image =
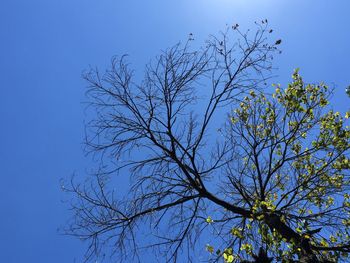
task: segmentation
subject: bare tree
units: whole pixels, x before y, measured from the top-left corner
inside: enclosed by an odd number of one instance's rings
[[[162,256],[158,258],[160,262],[184,262],[197,262],[201,260],[195,252],[208,242],[207,249],[211,254],[208,261],[216,261],[223,256],[227,262],[246,259],[261,247],[266,248],[269,254],[279,260],[296,257],[305,262],[317,262],[349,251],[349,244],[327,245],[320,241],[326,233],[339,226],[339,222],[347,220],[345,204],[334,207],[334,197],[348,190],[348,178],[333,164],[346,159],[345,154],[349,148],[349,139],[343,133],[343,146],[329,143],[334,133],[329,131],[327,139],[317,135],[313,146],[307,147],[300,141],[326,118],[317,110],[327,96],[320,92],[313,94],[315,88],[307,90],[297,74],[291,87],[302,87],[300,93],[277,93],[282,102],[273,102],[259,93],[271,76],[272,60],[280,41],[269,44],[265,34],[273,32],[268,27],[266,21],[261,21],[255,33],[242,33],[236,25],[216,37],[211,37],[204,47],[194,52],[190,47],[191,40],[184,45],[179,44],[165,51],[146,67],[143,81],[136,83],[125,57],[113,59],[111,68],[102,75],[96,70],[92,70],[84,76],[90,85],[88,95],[91,99],[91,105],[96,108],[96,117],[90,124],[86,144],[91,152],[100,153],[105,165],[95,173],[95,181],[79,184],[72,180],[66,191],[76,194],[72,204],[74,216],[67,233],[88,241],[87,261],[100,254],[104,247],[111,245],[114,253],[120,257],[115,260],[131,262],[141,261],[140,253],[147,249]],[[132,182],[126,195],[119,194],[114,183],[119,176],[127,176]],[[335,172],[340,178],[327,179],[332,185],[327,184],[320,177]],[[289,105],[286,98],[301,98],[307,96],[306,101]],[[322,195],[333,198],[325,208]],[[261,248],[259,254],[271,261]],[[326,161],[320,151],[327,156],[327,165],[318,162]],[[233,112],[232,107],[238,105],[240,110]],[[280,250],[287,250],[291,246],[289,255]],[[294,105],[304,106],[303,111]],[[311,173],[302,169],[314,169]],[[341,126],[338,132],[345,132]],[[310,99],[312,94],[318,99]],[[199,254],[206,254],[200,249]]]

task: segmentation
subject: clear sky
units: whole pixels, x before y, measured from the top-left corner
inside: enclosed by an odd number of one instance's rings
[[[60,178],[68,178],[74,171],[82,175],[92,164],[90,158],[85,158],[82,150],[83,122],[88,117],[84,113],[84,100],[85,84],[81,78],[82,71],[91,65],[103,68],[107,66],[112,56],[128,53],[135,68],[140,71],[145,63],[162,49],[186,39],[191,31],[199,43],[209,35],[225,28],[225,24],[239,23],[246,28],[253,27],[253,21],[267,18],[274,29],[273,38],[282,38],[282,55],[276,58],[278,81],[285,83],[289,80],[293,69],[299,67],[306,80],[312,82],[324,81],[337,89],[333,101],[336,110],[345,111],[350,108],[350,99],[345,96],[345,87],[350,84],[350,0],[344,0],[175,0],[1,0],[0,5],[0,167],[1,186],[0,195],[0,262],[13,263],[29,262],[42,263],[80,262],[84,247],[79,241],[58,234],[57,228],[63,225],[70,215],[66,205],[62,201],[67,198],[60,190]]]

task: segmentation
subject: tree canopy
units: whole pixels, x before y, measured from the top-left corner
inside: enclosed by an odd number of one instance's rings
[[[274,94],[268,94],[265,85],[271,76],[272,56],[281,40],[269,44],[265,34],[272,33],[264,20],[254,34],[242,33],[237,24],[217,37],[212,37],[201,50],[190,51],[189,41],[184,47],[179,44],[163,52],[155,61],[146,67],[144,80],[137,84],[124,57],[113,60],[111,68],[102,76],[96,69],[84,75],[90,85],[88,94],[96,111],[96,118],[87,126],[93,130],[88,133],[86,144],[92,152],[100,152],[103,160],[108,160],[108,169],[104,165],[87,184],[72,182],[65,190],[76,195],[71,204],[75,215],[67,232],[89,242],[87,260],[99,255],[107,244],[112,245],[113,251],[127,261],[141,261],[140,256],[146,248],[159,255],[159,262],[181,261],[185,257],[188,262],[209,261],[241,262],[263,257],[286,262],[336,262],[345,261],[350,251],[350,197],[349,193],[350,181],[350,131],[346,123],[350,113],[342,114],[331,109],[328,99],[333,92],[324,84],[305,84],[297,69],[289,86],[275,85]],[[127,175],[132,183],[126,195],[119,197],[114,178]]]
[[[350,143],[350,128],[344,124],[350,116],[350,111],[343,115],[328,108],[328,98],[331,94],[327,86],[321,83],[317,85],[305,84],[296,70],[292,82],[284,89],[277,85],[276,90],[270,97],[252,91],[241,103],[231,116],[231,122],[224,135],[236,146],[235,152],[237,162],[231,162],[227,171],[229,182],[226,182],[233,188],[226,193],[237,192],[243,207],[252,214],[243,216],[241,222],[232,227],[231,234],[239,240],[240,246],[233,246],[224,252],[227,262],[233,262],[233,258],[239,258],[242,250],[249,254],[257,250],[257,245],[266,248],[276,260],[289,262],[298,258],[302,262],[320,262],[328,260],[332,262],[346,261],[350,249],[349,234],[350,211],[349,192],[350,179],[349,175],[350,163],[349,155]]]

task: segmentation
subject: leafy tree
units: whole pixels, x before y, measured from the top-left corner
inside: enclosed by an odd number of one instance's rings
[[[327,99],[331,93],[324,84],[315,85],[305,84],[297,71],[293,75],[293,81],[283,90],[278,84],[275,92],[271,97],[251,92],[231,116],[231,124],[224,133],[236,146],[237,161],[241,157],[243,162],[233,162],[229,164],[233,186],[240,194],[245,207],[251,212],[251,216],[245,218],[231,230],[232,235],[243,241],[239,248],[250,254],[257,243],[267,247],[268,251],[278,260],[289,262],[299,257],[299,262],[337,262],[346,259],[350,250],[349,232],[350,212],[349,192],[350,166],[349,152],[350,146],[350,128],[343,123],[350,117],[348,112],[342,117],[340,113],[329,110]]]
[[[268,44],[265,34],[271,32],[264,20],[252,37],[240,31],[236,24],[231,31],[238,37],[235,42],[229,42],[230,30],[209,40],[206,46],[198,51],[190,51],[189,42],[184,47],[178,45],[165,51],[152,63],[146,67],[144,80],[140,83],[133,82],[133,74],[124,58],[112,60],[112,67],[102,76],[95,69],[84,76],[90,84],[89,93],[98,116],[89,124],[93,136],[87,138],[87,145],[94,153],[100,152],[104,162],[91,181],[82,185],[73,181],[65,190],[77,196],[72,202],[74,214],[68,233],[90,242],[87,259],[99,256],[104,247],[111,244],[115,253],[128,262],[141,261],[140,253],[145,253],[143,249],[151,249],[152,253],[160,253],[159,262],[181,261],[185,256],[188,262],[203,261],[203,255],[208,255],[209,261],[248,262],[253,257],[256,262],[269,262],[273,260],[285,262],[328,262],[346,260],[350,250],[349,231],[350,220],[349,169],[350,130],[341,114],[330,109],[328,99],[332,93],[325,84],[305,84],[297,71],[293,75],[293,80],[285,89],[276,84],[276,91],[271,95],[264,95],[261,88],[270,77],[272,54],[277,51],[276,44]],[[114,191],[116,179],[125,174],[132,179],[128,194],[121,195]]]

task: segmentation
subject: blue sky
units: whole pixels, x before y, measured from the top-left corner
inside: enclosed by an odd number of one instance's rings
[[[57,228],[64,225],[70,214],[62,200],[67,198],[60,190],[59,178],[68,178],[74,172],[82,174],[93,165],[90,158],[85,158],[82,150],[83,122],[87,118],[83,106],[85,85],[81,78],[81,72],[90,65],[105,68],[113,55],[130,54],[130,59],[137,71],[141,72],[144,64],[161,50],[181,40],[186,40],[189,33],[193,33],[199,45],[208,35],[225,28],[225,24],[238,23],[247,28],[253,27],[253,21],[267,18],[275,31],[271,38],[282,38],[282,55],[276,58],[276,64],[279,68],[277,81],[284,83],[288,81],[294,68],[301,67],[301,74],[310,82],[324,81],[335,88],[333,103],[336,110],[345,111],[350,108],[350,99],[345,96],[345,87],[350,84],[350,24],[349,20],[350,2],[346,0],[331,1],[325,0],[177,0],[122,1],[118,0],[5,0],[0,2],[0,119],[1,123],[0,136],[1,140],[0,155],[1,179],[0,202],[0,261],[9,263],[28,262],[80,262],[84,247],[79,241],[58,234]]]

